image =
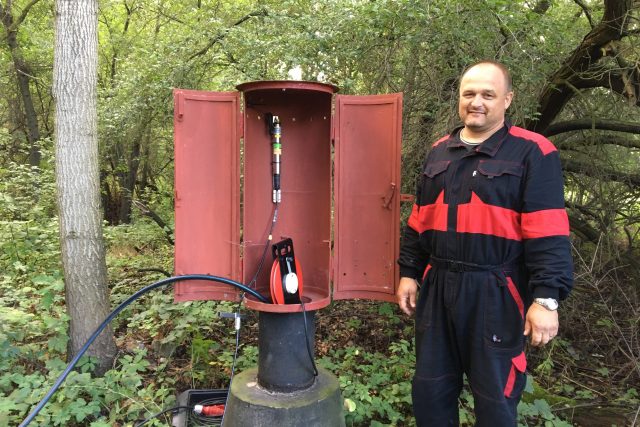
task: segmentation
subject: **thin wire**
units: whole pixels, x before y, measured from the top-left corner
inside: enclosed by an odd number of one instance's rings
[[[266,257],[267,252],[269,247],[269,243],[273,240],[272,234],[276,224],[278,217],[279,203],[274,203],[272,219],[269,228],[267,239],[258,266],[254,275],[250,282],[247,284],[251,288],[255,288],[257,279],[263,267]]]
[[[231,393],[231,389],[234,376],[237,359],[239,347],[240,328],[236,328],[236,339],[234,356],[232,366],[229,383],[228,390],[224,405],[225,405],[224,410],[220,424],[220,426],[223,426],[226,413],[226,411],[229,395]],[[238,304],[237,309],[237,316],[240,316],[240,310],[242,301],[242,297]]]
[[[277,201],[273,206],[272,217],[268,232],[267,239],[259,262],[255,273],[248,285],[250,288],[255,288],[258,277],[264,265],[270,242],[274,239],[272,235],[276,223],[278,218],[279,203]],[[226,408],[235,372],[239,347],[240,327],[236,331],[236,343],[230,378],[229,382],[228,391],[225,402],[225,410],[223,413],[220,425],[223,426],[226,413]],[[244,293],[241,293],[239,302],[236,310],[237,316],[241,316],[241,305],[244,299]]]
[[[150,417],[147,418],[140,423],[135,425],[135,427],[140,427],[144,425],[148,422],[168,412],[178,411],[180,410],[187,409],[191,409],[193,408],[189,406],[185,406],[179,405],[181,406],[175,406],[171,408],[166,409],[155,414]]]

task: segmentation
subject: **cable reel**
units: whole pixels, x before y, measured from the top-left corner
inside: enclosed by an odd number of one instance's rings
[[[292,239],[288,238],[273,245],[272,250],[274,260],[271,271],[270,278],[270,292],[273,303],[278,304],[300,304],[303,287],[302,270],[299,262],[295,257]]]

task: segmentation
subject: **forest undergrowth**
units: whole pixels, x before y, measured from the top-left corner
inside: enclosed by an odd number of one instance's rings
[[[604,239],[598,245],[575,245],[576,281],[575,291],[561,306],[561,329],[559,337],[542,349],[528,348],[528,383],[519,409],[521,426],[615,426],[638,425],[640,409],[640,361],[638,271],[616,260]],[[93,360],[85,357],[37,418],[37,425],[94,426],[130,426],[176,403],[176,394],[189,389],[219,389],[228,387],[236,337],[230,319],[219,318],[219,312],[236,310],[237,302],[200,302],[174,303],[171,288],[149,293],[122,312],[113,323],[119,352],[113,368],[100,378],[92,376]],[[13,172],[13,186],[4,180],[0,205],[0,379],[0,425],[17,425],[41,398],[66,365],[67,318],[64,302],[64,286],[60,263],[57,220],[53,214],[49,171],[35,176],[25,169],[20,175]],[[412,426],[410,386],[414,363],[413,324],[394,304],[358,300],[335,302],[316,313],[315,351],[317,363],[339,377],[347,426]],[[105,227],[111,300],[114,307],[140,288],[165,277],[172,270],[173,248],[167,243],[165,232],[141,215],[130,225]],[[257,313],[241,309],[247,317],[242,326],[237,371],[257,365]],[[461,397],[460,419],[463,425],[473,425],[473,399],[466,386]],[[20,185],[35,185],[42,189],[37,209],[21,198]],[[159,417],[154,425],[167,425],[170,419]]]

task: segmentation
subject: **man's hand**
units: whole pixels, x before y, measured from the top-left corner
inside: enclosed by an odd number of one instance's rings
[[[528,310],[526,316],[524,335],[526,336],[531,335],[531,344],[534,346],[542,346],[546,344],[557,335],[559,326],[558,315],[557,311],[551,311],[536,303],[533,303]]]
[[[408,315],[412,315],[414,313],[416,304],[416,297],[418,286],[416,280],[411,278],[405,277],[401,277],[399,282],[398,287],[396,294],[397,299],[400,309]]]

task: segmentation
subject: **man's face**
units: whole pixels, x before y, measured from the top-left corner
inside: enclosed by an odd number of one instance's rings
[[[509,106],[514,93],[508,90],[506,80],[502,70],[492,64],[479,64],[468,70],[463,76],[460,84],[459,113],[461,120],[468,129],[475,133],[482,133],[496,130],[502,126],[506,110]]]

